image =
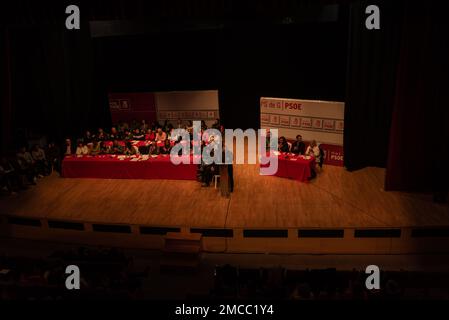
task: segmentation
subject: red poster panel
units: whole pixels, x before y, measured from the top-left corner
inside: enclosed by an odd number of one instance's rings
[[[343,158],[344,160],[343,148],[342,146],[327,144],[320,144],[320,146],[323,150],[325,154],[324,163],[325,164],[337,166],[343,166]]]
[[[109,93],[109,102],[112,121],[115,124],[121,121],[128,122],[135,120],[140,121],[145,119],[148,124],[156,120],[156,113],[155,98],[153,93]]]

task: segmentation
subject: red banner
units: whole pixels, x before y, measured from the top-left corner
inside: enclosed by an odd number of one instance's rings
[[[320,146],[323,150],[325,155],[324,160],[324,164],[327,164],[337,166],[343,166],[343,155],[344,157],[343,151],[343,147],[338,145],[324,144],[320,144]]]

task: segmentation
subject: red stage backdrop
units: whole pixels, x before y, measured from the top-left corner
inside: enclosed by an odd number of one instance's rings
[[[131,122],[134,118],[138,121],[145,120],[149,123],[156,120],[156,114],[155,97],[153,93],[109,93],[109,103],[112,122],[115,124],[121,121]]]

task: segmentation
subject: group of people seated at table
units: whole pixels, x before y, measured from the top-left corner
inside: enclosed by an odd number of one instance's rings
[[[303,141],[301,135],[296,135],[296,139],[293,143],[289,143],[285,137],[281,136],[278,143],[278,151],[285,153],[292,153],[296,155],[312,156],[316,159],[319,160],[322,155],[322,149],[320,148],[315,140],[312,140],[307,148],[305,143]]]
[[[180,136],[176,141],[172,141],[174,126],[167,121],[162,125],[156,121],[149,125],[144,119],[140,122],[134,121],[130,124],[121,121],[118,125],[112,127],[108,133],[102,128],[98,128],[97,132],[86,131],[81,139],[77,140],[76,148],[74,148],[70,139],[66,139],[65,150],[65,155],[69,155],[73,154],[80,155],[97,155],[104,154],[127,155],[150,154],[169,154],[173,145],[182,141]],[[178,122],[177,128],[183,128],[192,135],[193,133],[193,124],[190,120],[187,125],[183,126],[180,120]],[[221,129],[218,118],[212,126],[212,128]],[[201,130],[205,130],[208,128],[205,122],[201,120]],[[130,141],[140,141],[144,142],[137,145]]]

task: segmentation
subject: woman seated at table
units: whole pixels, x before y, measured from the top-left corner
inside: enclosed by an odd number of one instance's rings
[[[130,141],[126,142],[126,145],[124,153],[129,156],[132,155],[138,155],[139,153],[139,151],[137,147],[132,145]]]
[[[281,136],[279,139],[279,143],[278,148],[279,152],[285,152],[285,153],[289,152],[289,146],[285,137]]]
[[[76,150],[76,154],[77,156],[84,155],[88,155],[89,151],[87,145],[80,141],[79,140],[78,145]]]

